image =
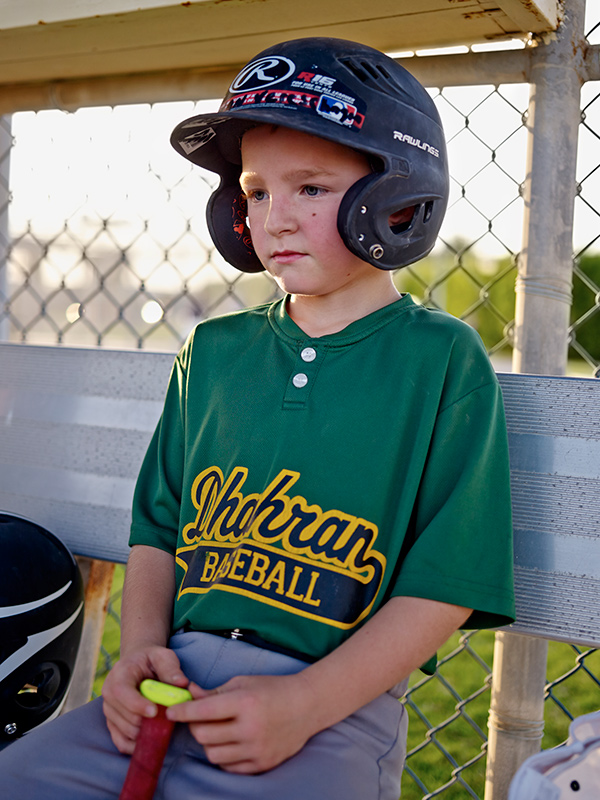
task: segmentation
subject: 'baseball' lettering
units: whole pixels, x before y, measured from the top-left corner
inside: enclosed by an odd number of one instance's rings
[[[306,565],[295,564],[277,557],[243,547],[222,551],[207,548],[201,548],[203,561],[198,583],[199,588],[227,580],[228,585],[233,582],[262,588],[266,592],[272,592],[309,606],[318,607],[322,600],[315,595],[320,573]]]

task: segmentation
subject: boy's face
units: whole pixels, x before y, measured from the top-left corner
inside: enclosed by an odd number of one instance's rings
[[[242,139],[242,171],[240,182],[248,201],[248,217],[254,248],[262,264],[285,292],[298,295],[324,295],[373,279],[380,271],[358,258],[345,247],[337,229],[337,214],[341,199],[349,187],[370,171],[366,158],[351,149],[317,137],[287,128],[263,125],[247,132]]]

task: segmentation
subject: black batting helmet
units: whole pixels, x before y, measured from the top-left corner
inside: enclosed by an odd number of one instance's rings
[[[83,624],[83,585],[78,565],[65,545],[54,535],[36,523],[14,515],[0,512],[0,746],[58,714],[63,704],[72,676]]]
[[[446,148],[442,126],[435,104],[421,84],[393,59],[365,45],[339,39],[316,37],[289,41],[266,49],[245,66],[232,83],[217,113],[197,115],[178,124],[170,140],[177,151],[192,162],[219,174],[222,180],[207,205],[208,228],[218,250],[228,262],[244,272],[258,272],[264,268],[255,254],[246,222],[246,202],[238,184],[241,170],[240,142],[244,131],[263,123],[287,127],[324,138],[364,153],[375,170],[351,186],[342,200],[338,215],[338,231],[349,251],[380,269],[396,269],[421,259],[433,248],[447,205],[449,186]],[[409,221],[390,227],[390,215],[410,208]]]

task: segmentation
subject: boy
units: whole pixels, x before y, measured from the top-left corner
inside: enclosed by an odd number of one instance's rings
[[[397,800],[405,750],[406,714],[398,700],[411,672],[427,662],[456,628],[496,626],[513,620],[511,529],[507,449],[500,391],[480,341],[468,326],[440,312],[426,310],[395,290],[390,270],[422,258],[433,247],[447,203],[448,181],[443,133],[435,107],[425,90],[393,60],[357,43],[318,38],[288,42],[260,53],[235,79],[218,113],[191,118],[177,127],[171,140],[179,153],[222,176],[207,210],[210,233],[223,256],[242,271],[268,270],[286,295],[279,302],[200,323],[176,359],[160,422],[143,464],[135,495],[129,560],[123,602],[121,659],[106,679],[103,696],[104,725],[99,703],[91,703],[8,748],[18,764],[1,797],[89,799],[118,796],[142,718],[156,712],[136,689],[146,676],[189,688],[194,699],[168,710],[178,725],[162,774],[158,796],[166,798],[328,798]]]

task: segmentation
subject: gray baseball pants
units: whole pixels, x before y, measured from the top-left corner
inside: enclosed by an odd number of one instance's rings
[[[273,770],[257,775],[244,776],[227,773],[207,761],[202,747],[193,739],[186,725],[176,725],[154,800],[350,800],[399,800],[400,780],[405,755],[407,719],[403,706],[389,694],[384,694],[340,723],[310,739],[302,751]],[[129,757],[119,753],[112,743],[103,715],[101,700],[96,700],[32,731],[0,752],[0,800],[105,800],[118,798],[128,767]],[[239,674],[290,674],[305,668],[304,662],[238,641],[201,633],[184,632],[173,635],[169,645],[179,657],[184,673],[201,687],[212,689]]]

